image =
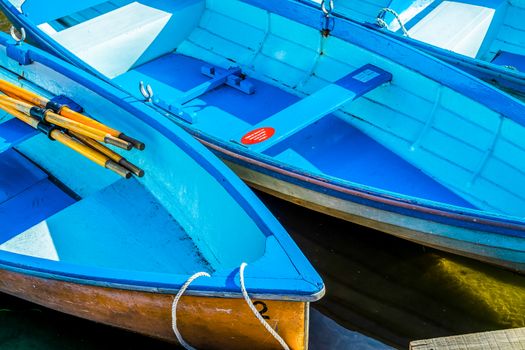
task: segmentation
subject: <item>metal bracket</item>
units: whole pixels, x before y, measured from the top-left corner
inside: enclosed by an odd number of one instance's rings
[[[153,91],[150,85],[145,85],[141,81],[140,88],[141,93],[147,101],[164,110],[189,123],[194,123],[194,113],[190,113],[184,110],[184,105],[214,89],[224,85],[234,88],[246,94],[252,94],[256,91],[253,83],[245,79],[240,68],[231,68],[227,70],[220,69],[212,66],[202,66],[200,72],[212,79],[197,86],[184,93],[172,102],[168,102],[160,98],[153,98]]]
[[[29,50],[22,48],[22,44],[26,38],[26,33],[23,27],[20,30],[20,36],[16,35],[16,30],[14,26],[11,26],[10,32],[12,37],[15,42],[14,44],[10,43],[6,44],[6,53],[8,57],[17,61],[21,65],[28,65],[32,63],[32,61],[29,54]]]

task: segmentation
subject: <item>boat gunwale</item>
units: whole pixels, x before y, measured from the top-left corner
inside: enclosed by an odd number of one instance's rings
[[[188,275],[163,273],[127,271],[126,275],[144,278],[111,278],[99,277],[95,278],[92,274],[70,273],[53,269],[51,265],[60,264],[63,271],[65,266],[78,271],[79,265],[48,260],[4,251],[0,251],[0,269],[25,275],[64,282],[108,288],[166,294],[177,294],[181,286],[187,279]],[[284,290],[280,293],[269,290],[265,291],[258,287],[252,288],[256,281],[263,284],[277,280],[282,282],[282,278],[263,278],[244,276],[249,294],[253,298],[261,298],[271,300],[293,301],[300,302],[313,302],[322,298],[326,292],[324,284],[320,289],[314,284],[305,280],[295,280],[294,289],[300,284],[311,289],[316,288],[315,292],[302,294]],[[232,287],[232,275],[218,276],[213,276],[195,280],[183,295],[210,297],[242,298],[242,292],[239,285],[234,291]],[[108,276],[118,275],[122,270],[109,268],[89,267],[89,271],[95,270],[104,272]],[[159,283],[156,277],[163,276],[179,277],[180,281],[172,283]],[[148,281],[144,277],[154,277]],[[239,269],[234,269],[237,275]]]

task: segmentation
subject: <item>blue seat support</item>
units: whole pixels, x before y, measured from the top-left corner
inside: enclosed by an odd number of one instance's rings
[[[255,151],[262,152],[340,108],[344,105],[360,97],[392,79],[391,74],[371,64],[367,64],[351,73],[334,83],[329,85],[255,125],[249,132],[239,136],[233,140]]]
[[[201,73],[213,79],[211,79],[195,87],[176,98],[175,103],[169,103],[160,98],[154,99],[153,103],[157,106],[167,111],[176,115],[187,122],[192,123],[193,121],[193,116],[183,110],[183,105],[223,85],[226,85],[241,91],[247,94],[253,94],[255,91],[254,85],[250,81],[243,78],[241,68],[232,68],[225,70],[210,66],[203,66],[201,69]]]
[[[0,153],[4,152],[9,149],[26,140],[40,133],[35,129],[31,127],[23,122],[16,119],[11,119],[10,121],[4,122],[0,124]]]

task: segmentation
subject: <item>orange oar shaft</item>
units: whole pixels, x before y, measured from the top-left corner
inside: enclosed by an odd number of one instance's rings
[[[95,163],[103,167],[113,171],[124,178],[131,178],[131,172],[116,163],[106,156],[75,140],[69,136],[64,134],[60,130],[52,129],[48,136],[52,139],[57,141],[74,150]],[[35,118],[27,115],[13,108],[6,106],[1,106],[1,108],[17,118],[35,128],[41,130],[38,125],[42,122]]]
[[[134,147],[140,150],[146,149],[144,143],[126,135],[99,122],[82,114],[72,110],[69,107],[65,106],[60,110],[60,115],[83,124],[102,130],[115,137],[130,143]]]
[[[142,151],[145,147],[144,143],[128,136],[95,120],[80,113],[74,111],[64,105],[57,113],[65,117],[91,127],[96,128],[114,137],[119,138],[130,143],[136,148]],[[17,97],[39,107],[47,109],[50,102],[51,101],[37,94],[20,87],[7,81],[0,79],[0,90],[8,95]]]
[[[88,146],[94,149],[107,156],[111,159],[125,168],[129,170],[134,174],[139,177],[144,177],[144,171],[128,161],[122,156],[94,140],[79,134],[75,132],[70,132],[70,134]]]
[[[5,105],[14,108],[20,112],[30,115],[32,111],[38,111],[35,109],[39,109],[39,111],[45,121],[50,123],[79,133],[102,142],[110,144],[123,149],[130,150],[132,146],[129,142],[122,140],[105,133],[99,129],[93,128],[69,119],[50,111],[45,111],[38,107],[35,107],[26,102],[17,100],[5,95],[0,95],[0,105]]]

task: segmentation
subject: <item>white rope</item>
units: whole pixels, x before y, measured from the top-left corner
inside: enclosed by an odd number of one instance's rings
[[[247,264],[243,262],[240,267],[239,273],[240,277],[240,283],[242,294],[245,300],[253,313],[261,323],[267,330],[281,345],[285,350],[289,350],[290,348],[282,338],[264,319],[257,310],[255,306],[251,300],[248,294],[245,286],[244,275],[244,271],[247,265]]]
[[[388,13],[392,14],[397,21],[399,25],[402,30],[404,36],[410,37],[408,32],[400,18],[399,14],[394,10],[390,8],[384,8],[382,9],[381,9],[376,19],[376,22],[379,27],[389,29],[389,28],[388,24],[384,20],[384,16],[387,12]]]
[[[208,273],[204,272],[198,272],[189,278],[184,284],[178,292],[174,299],[172,306],[172,328],[181,346],[188,350],[196,350],[183,339],[178,329],[177,324],[177,307],[180,299],[183,295],[191,283],[195,280],[200,277],[212,277]]]

